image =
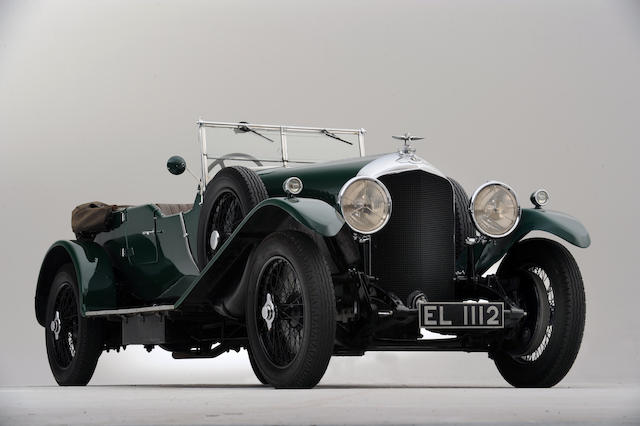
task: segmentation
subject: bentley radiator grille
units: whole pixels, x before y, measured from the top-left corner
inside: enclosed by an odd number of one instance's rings
[[[380,231],[372,236],[372,272],[379,280],[379,284],[382,288],[395,294],[405,301],[410,293],[416,290],[422,290],[430,301],[440,301],[453,300],[454,248],[454,216],[452,187],[447,179],[421,171],[413,171],[402,173],[379,177],[389,190],[392,200],[392,215],[386,226]]]

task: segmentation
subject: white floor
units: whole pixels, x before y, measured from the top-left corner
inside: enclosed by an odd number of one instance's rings
[[[276,390],[263,386],[205,385],[182,385],[154,386],[90,386],[83,388],[29,387],[0,388],[0,425],[84,425],[99,424],[122,425],[199,424],[441,424],[471,423],[476,424],[640,424],[640,387],[559,387],[551,389],[521,389],[488,387],[410,386],[324,385],[312,390]]]

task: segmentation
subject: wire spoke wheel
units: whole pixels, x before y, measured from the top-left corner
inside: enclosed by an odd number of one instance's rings
[[[317,384],[326,370],[334,348],[336,323],[335,298],[330,271],[326,262],[315,243],[309,236],[301,232],[287,230],[270,234],[260,243],[251,256],[250,284],[247,291],[246,321],[250,359],[260,381],[278,388],[310,388]]]
[[[546,349],[549,343],[553,330],[553,320],[555,308],[555,303],[553,289],[550,278],[543,268],[539,266],[532,266],[528,268],[528,270],[538,276],[542,281],[545,287],[550,310],[549,321],[546,327],[545,334],[542,341],[539,346],[530,353],[520,357],[521,360],[527,362],[532,362],[538,359]]]
[[[256,314],[258,335],[262,346],[270,361],[276,366],[281,368],[290,365],[300,351],[301,346],[304,336],[304,302],[302,288],[297,274],[290,262],[281,257],[274,257],[265,264],[259,277],[257,292],[258,302],[256,306]]]
[[[206,186],[198,221],[197,242],[197,262],[200,270],[204,269],[236,229],[242,221],[259,203],[268,198],[268,193],[259,176],[253,171],[247,168],[239,166],[230,166],[219,171]]]
[[[73,290],[69,284],[64,284],[58,293],[55,303],[55,315],[50,324],[50,328],[49,332],[53,334],[54,344],[54,358],[59,368],[63,369],[68,368],[76,354],[76,349],[78,341],[78,315],[77,304]]]
[[[224,191],[215,201],[206,234],[207,248],[206,252],[208,261],[212,258],[217,248],[228,239],[243,218],[242,208],[239,200],[236,194],[231,191]],[[212,242],[212,235],[215,231],[219,234],[214,248]]]
[[[575,360],[581,344],[585,321],[585,297],[582,279],[578,266],[570,252],[559,243],[545,239],[534,238],[521,241],[511,248],[498,270],[498,276],[508,282],[515,282],[512,293],[514,302],[527,312],[515,336],[509,338],[492,354],[497,367],[502,376],[511,384],[518,387],[550,387],[558,383],[569,371]]]
[[[65,386],[70,385],[86,385],[92,376],[103,347],[103,321],[85,318],[80,313],[80,304],[79,291],[74,268],[72,264],[65,264],[60,267],[53,280],[47,299],[47,309],[45,319],[45,340],[49,364],[54,377],[58,384]]]

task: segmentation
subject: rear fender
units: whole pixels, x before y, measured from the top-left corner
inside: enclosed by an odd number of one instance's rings
[[[287,220],[292,218],[311,231],[325,237],[333,237],[343,228],[344,220],[334,207],[323,201],[315,199],[299,198],[270,198],[261,202],[249,213],[232,234],[218,250],[213,258],[201,272],[199,277],[192,283],[174,306],[178,307],[199,304],[208,298],[212,291],[221,290],[219,286],[222,282],[241,283],[232,289],[230,296],[235,301],[234,305],[238,305],[238,301],[243,301],[246,290],[246,280],[241,279],[246,270],[245,265],[237,265],[236,262],[246,262],[251,250],[268,235],[276,230]]]
[[[479,253],[476,251],[476,270],[478,274],[482,274],[505,255],[512,246],[532,231],[543,231],[548,232],[578,247],[587,248],[591,242],[589,234],[584,225],[575,218],[562,212],[551,211],[540,209],[523,209],[520,221],[516,229],[506,237],[490,242],[479,248]]]
[[[72,263],[74,267],[77,281],[79,286],[80,308],[83,316],[89,310],[116,309],[116,296],[114,278],[111,260],[103,247],[94,242],[87,241],[61,240],[52,245],[45,256],[40,271],[36,288],[35,305],[36,317],[39,323],[44,327],[47,301],[51,284],[56,273],[61,266],[67,263]]]

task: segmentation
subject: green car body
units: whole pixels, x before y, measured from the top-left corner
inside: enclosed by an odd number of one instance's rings
[[[277,221],[291,217],[312,231],[326,237],[335,236],[345,224],[338,205],[338,194],[345,182],[356,176],[363,167],[380,157],[380,155],[299,167],[268,169],[258,173],[271,197],[254,208],[218,253],[217,257],[201,273],[195,265],[189,247],[197,247],[196,238],[200,195],[196,196],[193,209],[183,214],[187,237],[185,241],[179,215],[164,216],[154,204],[125,208],[122,214],[127,219],[113,230],[101,235],[99,242],[59,241],[53,244],[45,256],[38,281],[36,301],[37,318],[41,321],[48,278],[62,264],[72,260],[81,284],[82,313],[137,307],[117,304],[115,293],[116,282],[112,271],[113,263],[118,263],[135,284],[135,292],[143,306],[169,303],[179,307],[199,285],[211,285],[203,276],[214,273],[219,259],[229,247],[233,247],[237,236],[260,229],[259,218],[268,211],[276,211]],[[509,236],[478,248],[476,268],[482,272],[486,271],[505,255],[510,247],[535,230],[548,232],[578,247],[585,248],[590,245],[590,237],[585,227],[575,218],[563,213],[541,209],[525,208],[518,226]],[[287,198],[282,187],[283,181],[292,176],[298,176],[304,183],[304,189],[295,199]],[[142,236],[141,232],[154,229],[163,231],[150,236]],[[122,250],[128,251],[127,257],[121,257]],[[273,230],[278,226],[273,222]],[[464,258],[458,262],[464,264]]]
[[[345,217],[340,199],[350,183],[364,179],[392,185],[391,176],[412,176],[419,181],[424,175],[440,183],[440,190],[454,201],[446,214],[456,211],[455,228],[457,232],[461,216],[470,223],[475,198],[482,186],[469,201],[463,189],[462,202],[453,181],[420,157],[407,144],[397,153],[364,156],[363,130],[343,131],[359,136],[360,157],[308,164],[297,164],[286,157],[285,133],[292,128],[281,127],[282,163],[274,167],[258,167],[253,174],[266,191],[266,197],[251,208],[219,246],[208,233],[204,239],[202,225],[208,223],[210,212],[204,210],[206,193],[217,177],[209,179],[208,174],[212,169],[206,151],[204,129],[209,123],[200,121],[199,126],[202,145],[202,176],[193,204],[188,206],[151,204],[113,208],[107,229],[87,238],[56,241],[44,256],[36,287],[35,311],[38,324],[53,330],[56,325],[47,318],[51,287],[60,268],[71,263],[77,280],[79,316],[101,319],[110,323],[110,338],[104,342],[104,349],[117,349],[128,344],[160,345],[178,357],[218,356],[218,352],[193,352],[183,338],[165,328],[165,320],[179,322],[184,330],[192,316],[201,325],[203,317],[219,320],[222,335],[210,338],[221,343],[221,351],[248,347],[243,333],[247,288],[255,284],[249,282],[256,249],[262,241],[276,232],[294,230],[309,236],[329,266],[338,299],[350,285],[362,294],[362,285],[378,288],[371,268],[372,250],[383,242],[376,235],[386,224],[371,233],[358,232]],[[585,227],[576,219],[566,214],[544,209],[539,204],[528,208],[517,207],[518,219],[504,237],[491,238],[476,225],[463,246],[457,233],[455,255],[451,263],[451,286],[460,286],[475,298],[504,297],[505,315],[512,315],[514,324],[526,316],[506,294],[496,292],[493,278],[479,278],[514,249],[531,231],[547,232],[575,246],[585,248],[590,245],[590,237]],[[365,342],[355,349],[348,349],[343,335],[337,334],[334,354],[357,355],[367,350],[493,350],[489,342],[474,346],[472,332],[463,340],[452,340],[450,344],[413,346],[407,343],[416,338],[414,331],[407,331],[415,321],[421,305],[412,305],[406,291],[399,298],[391,294],[392,311],[386,311],[370,301],[385,337],[368,347]],[[444,231],[446,244],[453,244],[454,235],[453,222],[437,222],[432,232]],[[172,157],[167,165],[171,173],[180,174],[187,168],[182,157]],[[403,188],[393,183],[388,208],[390,218],[399,213],[392,196]],[[145,329],[144,322],[151,315],[156,315],[163,331]],[[217,123],[243,133],[254,131],[243,123]],[[224,161],[241,155],[262,166],[261,160],[241,153],[217,158],[224,168]],[[292,192],[286,184],[294,177],[302,184],[299,192]],[[446,290],[443,297],[435,293],[434,300],[449,304],[453,293]],[[210,244],[215,253],[203,263],[201,254]],[[314,129],[320,133],[347,143],[332,131]],[[476,287],[480,279],[483,283],[486,296],[478,296]],[[409,238],[406,247],[426,247]],[[430,253],[437,257],[437,247],[432,247]],[[358,317],[355,307],[350,318]],[[298,128],[302,132],[310,132],[309,128]],[[413,140],[407,134],[405,143]]]

